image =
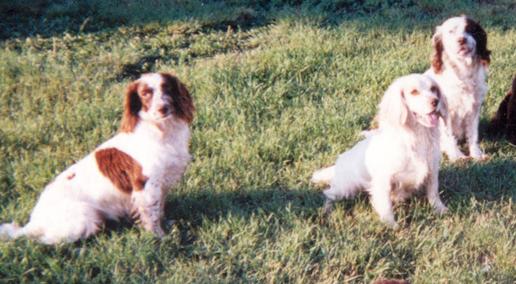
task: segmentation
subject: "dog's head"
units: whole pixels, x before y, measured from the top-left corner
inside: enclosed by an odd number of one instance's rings
[[[124,112],[120,128],[122,132],[132,132],[140,120],[151,122],[157,125],[169,122],[173,119],[183,120],[187,123],[191,123],[193,119],[194,107],[192,99],[188,91],[184,85],[176,76],[166,73],[149,73],[143,75],[137,80],[129,84],[126,90],[124,108]]]
[[[378,119],[381,126],[386,123],[393,126],[406,126],[415,122],[425,127],[432,128],[437,126],[440,116],[446,122],[447,114],[447,107],[445,99],[441,94],[440,90],[435,81],[428,76],[419,74],[412,74],[398,78],[392,83],[387,90],[380,104]]]
[[[480,60],[485,65],[490,64],[490,52],[487,48],[487,35],[484,29],[475,21],[465,16],[449,18],[444,23],[437,27],[432,39],[433,46],[432,65],[434,72],[439,73],[442,71],[443,59],[443,54],[446,53],[447,57],[454,62],[464,62],[469,63],[476,59]]]

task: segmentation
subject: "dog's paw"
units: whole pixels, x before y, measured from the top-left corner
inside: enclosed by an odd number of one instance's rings
[[[322,210],[323,215],[327,216],[328,215],[333,211],[333,201],[327,198],[326,197]]]
[[[453,163],[461,161],[464,161],[470,158],[462,153],[462,152],[459,151],[455,153],[447,153],[448,160]]]
[[[470,151],[469,156],[473,159],[479,161],[483,161],[488,159],[489,157],[488,155],[484,154],[480,148],[479,149],[478,145],[474,145],[476,146],[471,146],[469,150]]]
[[[166,235],[165,234],[164,230],[160,227],[157,227],[153,229],[153,233],[156,237],[161,239],[162,238]]]
[[[390,228],[395,230],[399,229],[399,226],[395,220],[393,215],[391,214],[392,215],[380,216],[381,221]]]
[[[439,215],[443,215],[448,213],[449,211],[449,210],[446,206],[442,205],[438,206],[437,205],[434,209],[437,214]]]

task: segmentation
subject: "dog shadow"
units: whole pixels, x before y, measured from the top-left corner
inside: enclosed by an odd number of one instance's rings
[[[163,225],[164,229],[167,234],[176,227],[180,233],[180,245],[190,245],[196,240],[196,236],[191,231],[200,227],[206,222],[214,222],[225,219],[231,216],[247,219],[258,214],[271,214],[275,216],[282,216],[286,214],[293,214],[297,216],[305,216],[313,221],[318,221],[323,216],[322,209],[324,199],[322,193],[314,188],[290,189],[278,187],[280,188],[250,189],[244,189],[228,192],[216,192],[209,189],[200,190],[196,192],[170,192],[166,201]],[[108,237],[121,234],[138,226],[136,221],[126,218],[115,221],[107,221],[102,231]],[[90,242],[86,240],[82,242]]]
[[[472,200],[489,202],[503,200],[509,198],[512,202],[516,201],[516,165],[516,161],[509,159],[501,160],[490,160],[482,162],[468,161],[460,162],[453,164],[447,164],[442,167],[440,173],[440,189],[445,200],[450,204],[462,204],[471,202]]]

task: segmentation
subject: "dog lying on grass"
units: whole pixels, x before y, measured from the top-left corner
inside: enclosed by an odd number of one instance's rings
[[[137,217],[143,228],[159,237],[165,235],[161,225],[161,220],[164,215],[164,202],[167,191],[180,180],[190,160],[189,147],[190,133],[189,126],[193,118],[194,106],[190,95],[185,87],[175,76],[164,73],[154,73],[143,75],[127,87],[123,116],[119,133],[104,143],[84,158],[61,173],[45,188],[31,214],[28,224],[20,227],[14,223],[0,225],[0,238],[15,238],[26,236],[47,244],[54,244],[60,242],[72,242],[86,238],[98,232],[106,219],[116,220],[125,216]]]
[[[352,148],[339,156],[335,165],[315,172],[311,182],[331,185],[324,193],[326,199],[324,211],[330,212],[333,202],[345,198],[351,198],[359,192],[364,191],[369,192],[371,203],[383,222],[393,227],[397,227],[392,208],[392,202],[403,201],[421,187],[426,187],[427,198],[438,214],[446,213],[447,209],[440,198],[438,191],[438,177],[440,158],[438,118],[447,119],[447,107],[445,99],[441,94],[436,82],[427,75],[411,74],[400,78],[394,81],[384,95],[379,107],[378,120],[379,128],[368,132],[365,139],[359,142]]]

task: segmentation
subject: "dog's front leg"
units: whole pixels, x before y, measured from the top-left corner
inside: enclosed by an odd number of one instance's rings
[[[371,181],[371,188],[369,189],[370,197],[370,201],[373,207],[380,217],[381,221],[393,228],[396,229],[398,226],[395,221],[392,206],[392,202],[390,197],[390,193],[392,188],[390,178],[382,178]]]
[[[480,148],[478,141],[478,130],[480,111],[480,107],[477,107],[474,115],[471,122],[466,125],[466,136],[469,148],[469,156],[477,160],[483,160],[487,158],[487,157]]]
[[[132,197],[133,206],[137,210],[141,224],[145,230],[151,232],[155,235],[160,238],[164,236],[164,232],[161,225],[161,219],[163,214],[164,202],[162,191],[160,186],[156,183],[149,180],[146,184],[143,190],[133,192]]]
[[[466,157],[460,150],[458,146],[458,142],[454,136],[452,130],[448,127],[451,127],[449,122],[447,127],[446,127],[442,125],[440,126],[442,130],[441,132],[440,139],[440,143],[442,151],[445,152],[449,160],[453,162],[457,161],[457,160],[466,158]]]
[[[438,190],[438,170],[434,170],[435,173],[432,173],[428,180],[426,194],[429,202],[433,207],[436,213],[440,214],[444,214],[448,212],[448,208],[444,205],[440,198]]]

